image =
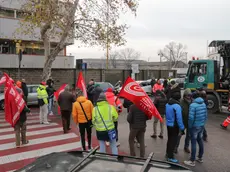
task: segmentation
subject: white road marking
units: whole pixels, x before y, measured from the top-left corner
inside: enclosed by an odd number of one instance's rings
[[[34,140],[29,140],[29,144],[25,145],[28,146],[39,144],[51,142],[62,140],[70,139],[73,138],[77,138],[77,135],[74,133],[67,133],[69,134],[64,134],[53,136],[41,138],[33,139]],[[8,144],[4,144],[0,145],[0,151],[4,150],[11,149],[15,148],[15,143],[6,143]]]
[[[34,129],[46,127],[52,126],[56,126],[59,124],[55,123],[50,123],[49,125],[39,124],[35,125],[31,125],[27,126],[27,129]],[[4,128],[0,129],[0,133],[7,132],[13,132],[14,130],[14,128],[10,127],[8,128]]]
[[[48,129],[36,131],[27,132],[26,135],[28,136],[32,136],[36,135],[45,134],[56,132],[63,131],[63,128],[60,127],[56,128]],[[0,140],[11,139],[11,138],[15,138],[15,134],[9,134],[5,135],[1,135],[0,137]],[[48,124],[47,126],[49,126]]]
[[[35,119],[39,119],[39,116],[27,116],[27,120]],[[1,118],[0,116],[0,122],[6,122],[5,119],[5,117],[3,117]]]
[[[25,121],[28,123],[26,124],[32,124],[39,123],[41,122],[37,119],[38,120],[29,120]],[[6,127],[10,126],[10,124],[6,122],[7,123],[0,123],[0,127]]]
[[[42,156],[55,152],[62,152],[82,147],[81,146],[80,140],[79,142],[77,142],[65,144],[60,145],[52,147],[45,148],[36,150],[30,151],[19,153],[3,156],[0,157],[0,164],[5,164],[10,163],[27,159],[34,158]]]

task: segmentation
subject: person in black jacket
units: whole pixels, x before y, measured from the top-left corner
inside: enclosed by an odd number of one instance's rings
[[[48,103],[49,101],[48,106],[48,113],[49,115],[53,115],[52,109],[53,105],[54,93],[56,91],[53,86],[52,82],[49,82],[49,84],[46,88],[46,89],[48,96]]]
[[[155,105],[162,118],[164,119],[165,115],[165,107],[167,103],[167,99],[165,94],[162,91],[158,90],[156,92],[156,96],[154,102]],[[157,126],[159,119],[155,117],[154,116],[153,131],[153,135],[150,136],[153,138],[157,138]],[[160,123],[160,127],[161,129],[160,133],[158,137],[163,139],[164,127],[164,123]]]
[[[27,108],[27,106],[25,106],[20,115],[20,117],[18,121],[17,122],[14,127],[15,129],[16,143],[16,147],[19,148],[23,145],[30,143],[29,142],[26,138],[26,124],[27,116],[26,114],[27,112],[30,113],[30,109]],[[20,135],[21,133],[21,137]],[[21,142],[22,140],[22,143]]]
[[[165,93],[166,93],[167,99],[169,102],[169,98],[170,100],[172,94],[176,93],[176,92],[180,94],[181,97],[181,90],[178,83],[175,82],[175,80],[173,80],[170,82],[170,86],[169,84],[168,88]]]
[[[93,92],[93,103],[95,106],[99,97],[100,93],[104,92],[103,91],[99,84],[95,84],[95,86]]]
[[[25,79],[22,79],[21,84],[21,88],[23,92],[24,96],[25,97],[23,97],[27,105],[28,91],[28,89]]]
[[[130,126],[129,141],[130,151],[130,155],[132,156],[136,156],[134,145],[135,144],[134,139],[137,138],[137,139],[140,144],[140,157],[144,157],[145,155],[145,137],[146,125],[147,127],[146,122],[148,119],[147,115],[135,105],[134,104],[130,106],[129,113],[127,117],[127,121],[129,122]]]
[[[93,104],[94,99],[93,101],[93,93],[95,86],[94,81],[92,78],[87,86],[87,92],[88,100],[90,100]]]
[[[133,103],[127,99],[125,98],[123,103],[123,107],[126,108],[128,113],[129,113],[129,109],[130,107]]]

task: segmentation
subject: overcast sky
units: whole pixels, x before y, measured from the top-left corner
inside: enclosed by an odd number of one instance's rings
[[[206,56],[207,48],[207,41],[210,41],[214,39],[230,39],[229,32],[230,34],[230,24],[228,20],[230,13],[230,0],[140,0],[140,3],[136,17],[131,14],[127,14],[121,19],[130,26],[125,37],[127,41],[127,45],[119,48],[132,48],[141,53],[141,58],[144,60],[159,61],[159,58],[157,54],[158,50],[162,48],[171,41],[179,42],[187,45],[187,50],[189,54],[189,57],[194,56]],[[101,58],[105,52],[99,47],[87,48],[77,48],[79,43],[77,42],[68,48],[67,53],[70,53],[77,58]]]

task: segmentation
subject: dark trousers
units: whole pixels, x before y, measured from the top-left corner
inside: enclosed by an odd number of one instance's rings
[[[63,130],[65,134],[69,129],[70,127],[70,121],[71,111],[66,110],[62,110],[61,112],[62,118],[62,120]]]
[[[137,138],[137,140],[140,144],[140,157],[144,157],[145,155],[145,137],[144,137],[146,129],[145,128],[141,129],[131,129],[133,128],[130,129],[129,138],[130,154],[132,156],[136,156],[134,144],[135,144],[134,141],[135,138]]]
[[[179,128],[177,127],[171,127],[167,126],[168,138],[167,145],[166,154],[167,152],[167,157],[171,159],[172,158],[174,158],[174,150],[176,146],[177,142],[177,140],[179,133]]]
[[[190,133],[189,133],[188,129],[186,129],[186,133],[185,140],[184,149],[189,148],[190,137]],[[178,135],[177,143],[175,149],[176,151],[178,149],[180,142],[182,136],[180,135]]]
[[[204,128],[203,133],[203,139],[206,140],[208,136],[207,133],[206,128]]]
[[[92,134],[91,122],[87,123],[79,123],[79,128],[81,136],[81,141],[83,150],[86,150],[85,143],[85,130],[87,133],[88,145],[88,149],[91,149],[91,132]]]
[[[116,133],[116,140],[118,143],[118,121],[116,122],[114,122]]]

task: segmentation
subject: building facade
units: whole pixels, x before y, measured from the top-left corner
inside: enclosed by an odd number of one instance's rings
[[[25,34],[25,35],[17,33],[17,29],[20,27],[19,22],[22,18],[22,14],[21,7],[27,0],[8,0],[6,1],[1,1],[0,8],[0,68],[17,68],[19,63],[18,56],[19,49],[23,50],[22,51],[23,57],[21,63],[21,68],[43,68],[44,62],[45,61],[44,54],[44,47],[43,43],[40,38],[40,29],[38,28],[35,29],[35,33],[33,35]],[[53,64],[51,68],[74,68],[74,56],[66,56],[66,46],[63,51],[60,52]],[[57,45],[59,38],[53,38],[50,43],[51,51]],[[70,45],[74,43],[74,39],[68,39],[67,42]]]

